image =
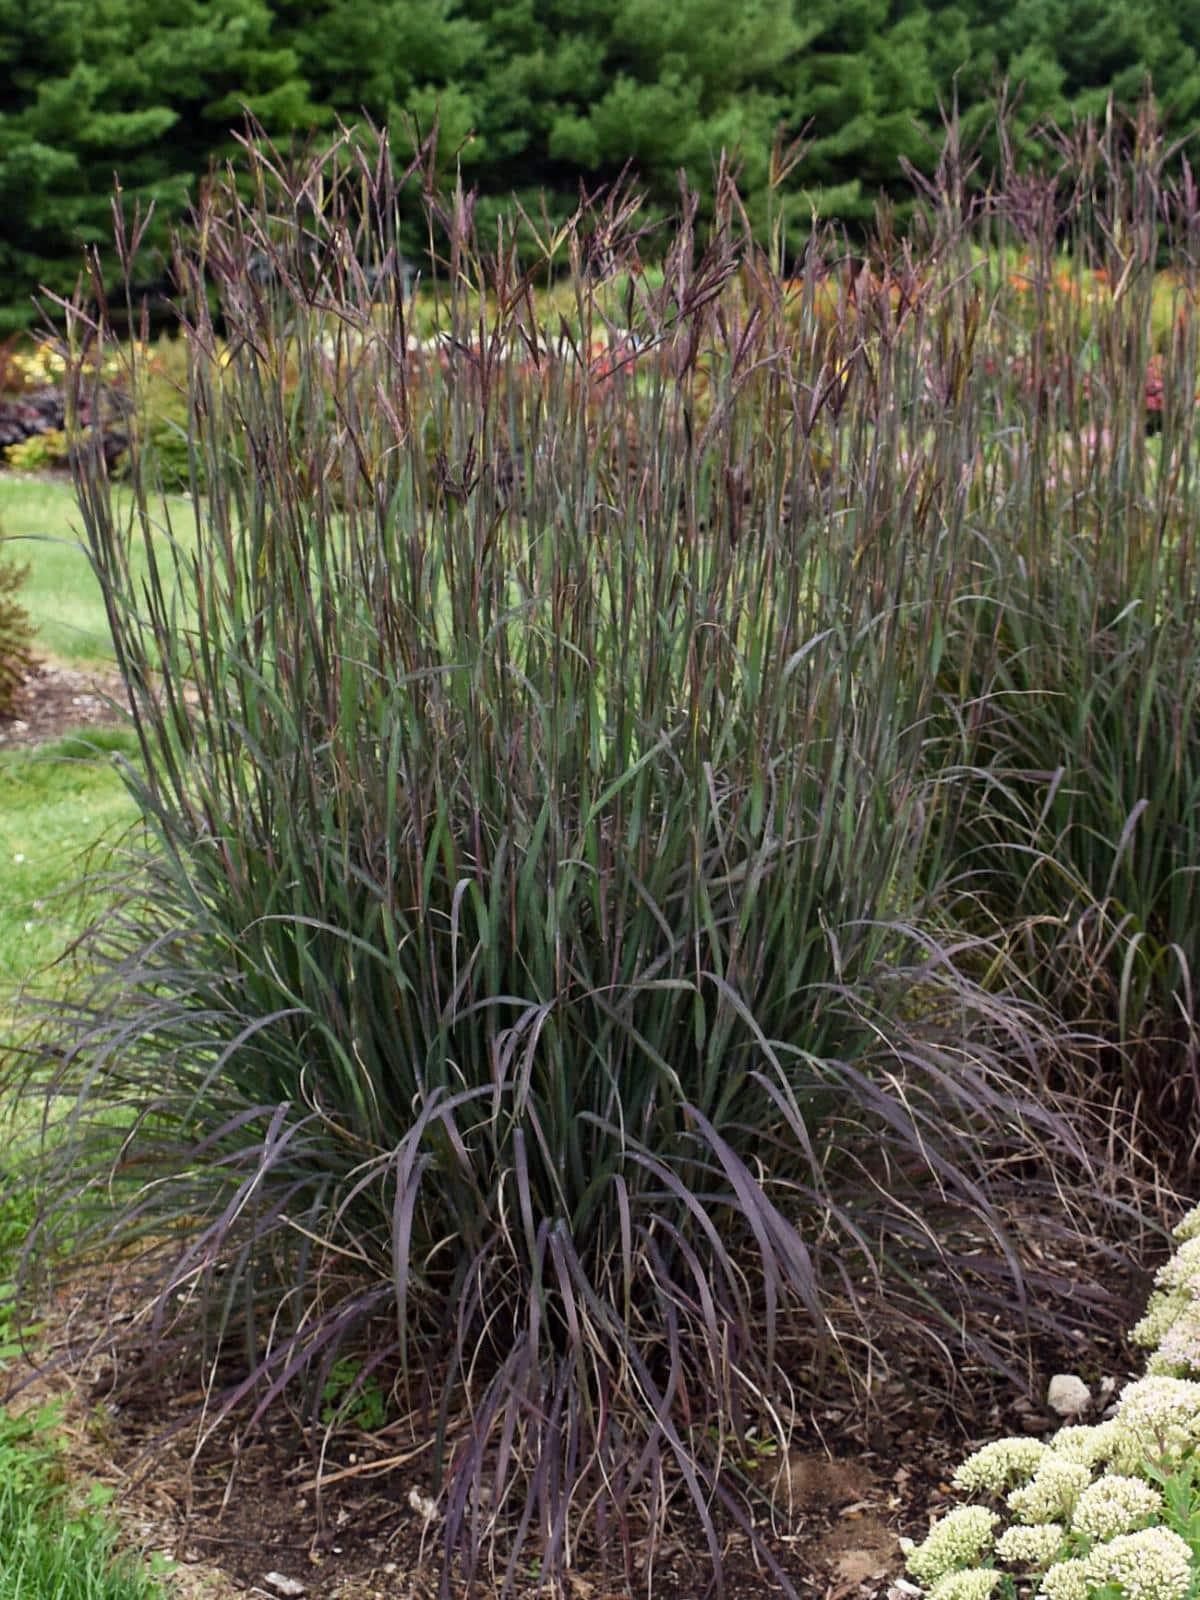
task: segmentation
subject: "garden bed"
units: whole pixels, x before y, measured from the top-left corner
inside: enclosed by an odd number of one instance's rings
[[[110,671],[84,669],[43,659],[17,693],[15,716],[0,718],[0,748],[16,748],[43,744],[75,732],[128,725],[120,709],[125,694],[119,678]]]
[[[199,1397],[181,1389],[175,1396],[148,1389],[143,1402],[108,1413],[100,1427],[88,1415],[104,1401],[77,1402],[71,1414],[72,1454],[76,1470],[119,1491],[114,1507],[132,1549],[160,1552],[178,1564],[185,1592],[272,1592],[265,1575],[277,1571],[303,1583],[309,1595],[352,1600],[436,1600],[439,1579],[420,1515],[408,1505],[416,1481],[409,1471],[380,1466],[387,1438],[344,1440],[327,1468],[336,1481],[324,1493],[320,1515],[311,1488],[312,1464],[283,1430],[240,1446],[233,1454],[216,1448],[194,1466],[185,1435],[147,1462],[143,1452],[170,1420],[184,1420]],[[901,1568],[899,1536],[923,1536],[930,1512],[950,1503],[949,1477],[963,1446],[953,1420],[915,1408],[885,1428],[850,1425],[843,1414],[800,1442],[789,1460],[796,1511],[788,1532],[773,1545],[799,1593],[816,1600],[885,1600]],[[700,1531],[683,1523],[674,1539],[661,1547],[654,1565],[654,1593],[664,1600],[691,1600],[705,1591],[712,1574],[688,1554],[704,1547]],[[759,1600],[782,1592],[755,1563],[741,1535],[729,1536],[725,1574],[727,1600]],[[622,1600],[635,1590],[585,1555],[571,1575],[569,1592],[586,1600]],[[997,1398],[992,1414],[999,1429],[1018,1427],[1028,1416]],[[522,1594],[538,1593],[532,1574]]]
[[[290,1422],[278,1419],[248,1435],[222,1433],[197,1456],[194,1426],[204,1393],[186,1384],[149,1377],[116,1405],[103,1360],[71,1364],[74,1378],[53,1363],[94,1321],[87,1292],[57,1295],[39,1343],[48,1374],[9,1372],[9,1392],[23,1406],[52,1396],[64,1405],[73,1473],[111,1488],[127,1546],[174,1562],[168,1588],[184,1600],[251,1594],[287,1600],[265,1580],[272,1573],[302,1584],[310,1600],[438,1600],[436,1537],[411,1499],[426,1493],[418,1441],[390,1429],[342,1432],[323,1461],[324,1488],[316,1495],[313,1457]],[[866,1409],[849,1389],[834,1382],[797,1428],[786,1464],[774,1454],[764,1456],[753,1475],[767,1489],[786,1473],[793,1498],[790,1518],[781,1489],[772,1552],[804,1600],[905,1600],[900,1538],[922,1539],[931,1520],[956,1502],[952,1473],[966,1451],[1004,1433],[1046,1437],[1058,1421],[1039,1400],[1055,1370],[1084,1371],[1098,1395],[1134,1374],[1137,1357],[1111,1338],[1087,1347],[1038,1343],[1026,1394],[986,1371],[963,1370],[964,1392],[938,1401],[924,1372],[897,1373]],[[653,1559],[653,1592],[661,1600],[695,1600],[710,1583],[702,1532],[684,1517]],[[726,1600],[765,1600],[784,1593],[755,1560],[743,1534],[724,1530]],[[645,1587],[642,1574],[633,1587],[585,1550],[568,1577],[567,1594],[580,1600],[623,1600]],[[485,1582],[473,1591],[476,1600],[487,1600],[500,1589]],[[519,1594],[541,1594],[532,1568]],[[1139,1272],[1129,1294],[1133,1305],[1145,1280]]]
[[[1200,211],[1174,191],[1139,122],[1133,164],[1114,124],[1048,182],[1069,210],[1030,209],[1026,175],[1004,173],[993,204],[964,218],[950,149],[923,253],[883,231],[857,266],[835,236],[815,237],[798,278],[769,269],[730,187],[707,239],[687,207],[656,280],[639,271],[640,231],[621,191],[565,235],[576,310],[547,319],[515,254],[496,257],[461,205],[429,213],[453,273],[435,346],[412,341],[403,296],[387,295],[394,171],[343,144],[292,181],[250,144],[251,184],[205,192],[201,257],[180,278],[186,341],[154,359],[187,370],[166,418],[141,406],[138,353],[81,298],[70,316],[71,379],[133,397],[127,479],[114,481],[95,437],[74,455],[85,545],[54,552],[93,588],[69,628],[81,648],[110,627],[141,738],[104,731],[127,820],[63,982],[8,1082],[49,1133],[29,1173],[40,1207],[28,1254],[81,1293],[53,1309],[117,1477],[148,1486],[142,1536],[258,1591],[420,1592],[428,1571],[507,1573],[509,1593],[656,1594],[862,1598],[905,1592],[893,1540],[921,1536],[963,1449],[1008,1430],[1039,1455],[1047,1379],[1077,1371],[1100,1399],[1127,1371],[1117,1339],[1138,1296],[1116,1292],[1200,1150],[1199,661],[1195,525]],[[25,810],[9,837],[13,969],[27,963],[69,830],[50,806],[94,753],[53,747],[4,757]],[[102,693],[37,677],[12,731],[33,744],[74,708],[101,717]],[[44,576],[29,615],[62,628],[65,587]],[[619,322],[592,266],[598,237],[623,294]]]

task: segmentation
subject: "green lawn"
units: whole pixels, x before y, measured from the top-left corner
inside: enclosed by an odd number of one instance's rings
[[[47,968],[95,912],[98,896],[80,886],[79,879],[102,870],[136,813],[115,769],[113,752],[132,749],[130,734],[93,730],[87,738],[66,738],[44,747],[0,754],[0,1061],[17,1024],[16,993],[23,982],[41,990],[56,981]],[[79,1484],[56,1411],[43,1409],[17,1415],[0,1413],[0,1600],[155,1600],[162,1591],[137,1560],[117,1553],[117,1529],[103,1509],[105,1492]],[[26,1116],[5,1114],[0,1142],[0,1378],[7,1362],[24,1360],[9,1285],[17,1253],[36,1212],[36,1195],[16,1169],[23,1140],[31,1130]]]
[[[56,1406],[0,1411],[0,1600],[162,1600],[162,1592],[149,1571],[131,1555],[117,1552],[117,1527],[103,1509],[112,1493],[106,1487],[80,1485],[71,1471],[69,1439],[63,1435]],[[0,1375],[8,1362],[19,1360],[22,1348],[14,1318],[14,1302],[8,1286],[16,1258],[35,1213],[36,1198],[24,1183],[5,1183],[4,1165],[0,1162]]]
[[[26,983],[40,989],[57,981],[49,968],[98,908],[97,880],[137,814],[113,763],[116,751],[134,752],[131,734],[91,730],[41,747],[0,752],[0,1059],[14,1027],[17,990]],[[57,1415],[51,1410],[0,1416],[0,1600],[154,1600],[162,1591],[137,1561],[116,1555],[116,1527],[102,1510],[103,1494],[77,1486]],[[69,483],[0,474],[0,532],[14,541],[10,547],[30,572],[21,596],[36,625],[38,649],[46,655],[83,665],[112,659],[107,624],[98,586],[76,534],[77,516]],[[36,1198],[25,1183],[7,1175],[21,1141],[20,1126],[7,1120],[0,1155],[0,1369],[19,1354],[8,1287],[15,1257],[33,1217]]]
[[[70,482],[0,473],[0,531],[11,554],[30,570],[21,597],[37,628],[38,644],[47,654],[69,661],[95,661],[112,656],[107,624],[98,586],[77,534],[78,515]]]
[[[112,661],[112,647],[100,590],[81,540],[80,521],[72,487],[66,478],[35,477],[0,471],[0,534],[10,555],[29,569],[21,600],[34,621],[39,649],[47,655],[76,665]],[[187,515],[180,515],[178,532],[186,533]],[[176,509],[187,513],[186,502],[179,500]]]
[[[135,811],[114,768],[111,751],[133,748],[127,735],[90,731],[85,738],[65,739],[37,750],[16,750],[0,753],[0,1019],[9,1009],[16,986],[54,961],[82,926],[90,907],[76,886],[81,878],[102,868],[109,847],[134,819]],[[21,597],[35,624],[37,649],[49,656],[81,664],[111,660],[111,646],[100,590],[76,531],[78,518],[72,487],[68,481],[0,473],[0,532],[28,573]]]
[[[15,985],[52,961],[83,926],[89,900],[76,886],[85,875],[102,871],[110,848],[133,821],[137,812],[122,784],[109,753],[115,748],[132,751],[132,739],[126,734],[91,730],[85,738],[67,739],[34,750],[14,751],[0,756],[0,1007]]]

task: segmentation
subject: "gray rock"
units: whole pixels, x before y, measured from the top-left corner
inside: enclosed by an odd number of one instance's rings
[[[1076,1374],[1057,1374],[1050,1379],[1046,1402],[1049,1409],[1064,1420],[1074,1420],[1085,1414],[1092,1407],[1092,1395],[1088,1387]]]

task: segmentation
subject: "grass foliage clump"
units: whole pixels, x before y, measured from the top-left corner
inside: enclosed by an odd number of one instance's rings
[[[1074,1080],[1094,1090],[1098,1065],[1102,1095],[1167,1143],[1165,1164],[1194,1163],[1199,1140],[1200,847],[1200,567],[1195,536],[1198,364],[1196,255],[1200,210],[1190,168],[1171,179],[1173,158],[1147,109],[1127,131],[1064,143],[1064,170],[1034,182],[1010,178],[1010,197],[983,231],[988,266],[973,275],[984,291],[997,263],[1009,278],[989,316],[984,380],[978,392],[982,426],[968,458],[982,532],[975,590],[962,598],[941,666],[944,713],[957,734],[935,760],[960,759],[968,775],[956,799],[951,851],[974,911],[958,905],[954,917],[977,929],[991,921],[1031,988],[1069,1025],[1085,1027],[1098,1047]]]
[[[146,822],[140,871],[84,944],[86,989],[53,1020],[50,1105],[66,1109],[47,1174],[47,1235],[61,1218],[116,1264],[134,1345],[149,1358],[205,1357],[219,1396],[209,1418],[294,1403],[319,1437],[331,1391],[347,1411],[368,1391],[411,1420],[451,1558],[502,1551],[510,1587],[530,1546],[553,1576],[590,1542],[625,1545],[690,1504],[719,1571],[719,1521],[751,1519],[750,1438],[786,1438],[804,1390],[903,1349],[948,1371],[963,1355],[1001,1365],[1035,1316],[1054,1317],[1039,1249],[1091,1184],[1088,1136],[1098,1060],[1121,1080],[1190,1048],[1193,598],[1182,393],[1196,365],[1190,314],[1155,344],[1157,216],[1191,229],[1193,202],[1162,187],[1161,154],[1145,126],[1064,152],[1061,217],[1019,180],[969,213],[952,146],[914,241],[901,247],[882,224],[865,268],[817,233],[797,279],[785,280],[750,239],[729,177],[703,238],[688,196],[660,274],[642,274],[637,201],[616,191],[552,233],[530,218],[480,239],[468,194],[426,191],[437,333],[413,337],[395,242],[399,184],[385,150],[347,142],[285,177],[272,151],[251,142],[240,182],[212,188],[175,263],[187,352],[188,527],[174,527],[135,417],[121,495],[98,453],[79,452],[77,490],[142,753],[126,774]],[[72,327],[82,353],[108,333],[79,301]],[[1064,284],[1057,249],[1072,227],[1074,278]],[[1099,1294],[1080,1284],[1071,1314],[1092,1317]]]

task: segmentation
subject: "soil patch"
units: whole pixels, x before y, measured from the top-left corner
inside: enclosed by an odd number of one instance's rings
[[[321,1494],[314,1492],[314,1456],[298,1427],[283,1416],[252,1431],[232,1424],[196,1453],[196,1422],[207,1398],[186,1373],[135,1376],[115,1392],[109,1347],[87,1331],[124,1320],[120,1291],[111,1279],[85,1275],[61,1286],[43,1309],[39,1375],[10,1369],[0,1400],[24,1404],[37,1393],[62,1396],[72,1436],[71,1462],[81,1477],[112,1484],[131,1548],[162,1552],[178,1564],[168,1592],[187,1600],[236,1600],[442,1600],[435,1520],[427,1523],[426,1439],[399,1422],[370,1433],[345,1431],[323,1459]],[[898,1538],[923,1538],[931,1521],[956,1502],[950,1476],[967,1450],[1006,1434],[1046,1435],[1060,1424],[1043,1402],[1054,1373],[1080,1373],[1100,1407],[1142,1365],[1103,1319],[1085,1341],[1079,1333],[1040,1337],[1032,1348],[1024,1386],[963,1360],[950,1388],[919,1343],[892,1342],[866,1407],[833,1371],[797,1419],[786,1459],[768,1451],[741,1465],[765,1490],[759,1517],[762,1539],[802,1600],[908,1600]],[[699,1523],[681,1516],[655,1554],[650,1586],[633,1550],[633,1582],[625,1576],[620,1559],[577,1548],[564,1600],[680,1600],[705,1600],[712,1592],[711,1562]],[[769,1600],[782,1594],[741,1529],[728,1524],[722,1533],[726,1600]],[[1133,1249],[1110,1282],[1119,1316],[1145,1292]],[[515,1584],[519,1600],[543,1600],[549,1593],[531,1565]],[[500,1585],[480,1574],[469,1600],[496,1600]],[[456,1584],[447,1600],[468,1600]]]
[[[112,1405],[101,1369],[79,1373],[67,1409],[76,1444],[71,1454],[81,1474],[113,1484],[131,1545],[167,1554],[178,1566],[169,1587],[184,1600],[229,1600],[249,1594],[266,1600],[439,1600],[435,1525],[426,1524],[419,1505],[427,1486],[418,1469],[403,1465],[406,1441],[393,1434],[347,1436],[325,1463],[329,1486],[313,1494],[313,1458],[283,1429],[243,1437],[232,1432],[195,1459],[187,1425],[201,1397],[181,1384],[149,1388],[127,1403]],[[867,1415],[844,1394],[813,1413],[784,1462],[767,1457],[756,1471],[777,1496],[769,1546],[803,1600],[905,1600],[898,1537],[923,1538],[930,1521],[956,1501],[949,1477],[968,1448],[1005,1433],[1046,1433],[1058,1423],[1035,1398],[1066,1353],[1047,1347],[1027,1395],[982,1374],[967,1374],[977,1406],[968,1432],[951,1403],[937,1404],[897,1383]],[[652,1594],[663,1600],[700,1600],[711,1592],[711,1574],[701,1529],[684,1525],[656,1556]],[[724,1535],[727,1600],[769,1600],[783,1592],[756,1560],[744,1532],[734,1529]],[[628,1600],[647,1591],[644,1578],[632,1585],[612,1566],[582,1554],[565,1600]],[[1088,1372],[1103,1370],[1122,1383],[1132,1369],[1118,1345],[1089,1349]],[[521,1597],[547,1595],[532,1567],[516,1588]],[[500,1585],[481,1580],[470,1592],[474,1600],[494,1600]],[[175,1439],[149,1456],[147,1450],[177,1423]],[[64,1378],[46,1380],[63,1394]],[[452,1600],[466,1600],[456,1585]]]
[[[123,726],[126,720],[121,710],[123,690],[119,675],[114,671],[84,670],[49,661],[42,661],[18,692],[15,716],[0,718],[0,749],[26,747],[45,743],[82,729]]]

